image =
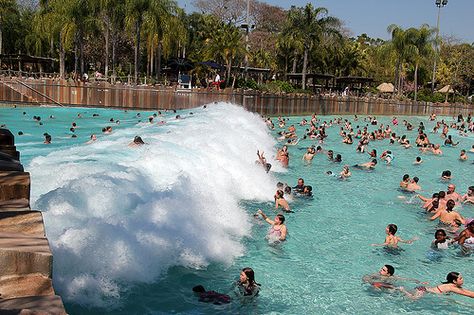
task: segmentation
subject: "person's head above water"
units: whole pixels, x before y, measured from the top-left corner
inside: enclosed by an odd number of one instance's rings
[[[393,276],[395,271],[395,268],[391,265],[387,265],[389,264],[385,265],[380,269],[380,275],[385,276]]]
[[[450,272],[446,277],[446,282],[444,282],[442,283],[449,284],[455,284],[455,285],[460,287],[463,283],[463,279],[460,273],[456,272]]]
[[[397,225],[393,224],[389,224],[386,229],[387,233],[391,235],[395,235],[398,229]]]
[[[140,136],[135,136],[133,142],[133,143],[138,144],[144,144],[144,142]]]

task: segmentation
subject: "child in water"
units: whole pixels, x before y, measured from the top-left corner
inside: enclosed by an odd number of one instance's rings
[[[246,267],[247,268],[243,268],[240,274],[239,280],[236,282],[236,286],[237,292],[240,296],[251,297],[257,296],[259,292],[260,288],[261,285],[255,281],[255,277],[254,272],[252,268]]]
[[[449,246],[452,242],[450,239],[449,241],[446,233],[445,230],[441,229],[438,229],[435,233],[435,240],[432,241],[431,247],[434,249],[448,249],[448,244]]]
[[[397,225],[393,224],[389,224],[386,228],[386,233],[387,235],[385,239],[385,242],[381,244],[371,244],[371,246],[385,246],[393,248],[398,248],[398,244],[399,242],[409,244],[413,243],[416,239],[417,238],[413,238],[409,240],[404,240],[399,237],[395,235],[398,229]]]

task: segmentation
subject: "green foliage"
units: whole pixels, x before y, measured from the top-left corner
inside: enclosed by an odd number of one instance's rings
[[[245,78],[238,78],[236,81],[236,85],[235,87],[244,89],[248,89],[259,90],[259,86],[257,82],[252,79],[249,79],[245,80]]]
[[[295,93],[295,89],[289,82],[281,81],[276,80],[278,81],[273,81],[266,84],[262,85],[261,90],[266,92],[275,93]]]

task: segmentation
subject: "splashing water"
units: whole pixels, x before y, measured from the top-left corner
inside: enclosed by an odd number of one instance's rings
[[[239,207],[239,201],[244,199],[264,201],[273,195],[276,179],[265,174],[263,167],[254,164],[257,149],[271,152],[275,143],[259,116],[229,104],[215,104],[179,120],[171,119],[166,125],[136,124],[118,131],[94,143],[60,148],[46,156],[33,158],[27,169],[32,173],[32,200],[35,208],[43,210],[46,229],[55,258],[54,273],[55,286],[65,300],[83,304],[103,307],[116,305],[122,294],[136,283],[149,283],[157,280],[170,266],[179,265],[194,268],[203,268],[213,261],[228,264],[245,252],[240,240],[250,234],[251,224],[245,210]],[[127,147],[128,142],[138,133],[147,144],[140,147]]]

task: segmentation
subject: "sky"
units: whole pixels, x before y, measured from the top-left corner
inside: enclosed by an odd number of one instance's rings
[[[413,27],[418,27],[425,23],[436,28],[438,10],[434,0],[310,0],[293,0],[289,1],[277,0],[259,0],[261,1],[287,9],[292,5],[299,6],[304,6],[309,2],[318,7],[324,7],[328,9],[330,15],[334,16],[344,21],[345,25],[351,32],[353,37],[364,33],[374,38],[390,39],[386,27],[391,24],[396,24],[404,28]],[[448,0],[448,5],[441,9],[440,36],[453,36],[464,42],[474,43],[474,0]],[[194,12],[193,0],[178,0],[179,5],[185,8],[187,12]]]

